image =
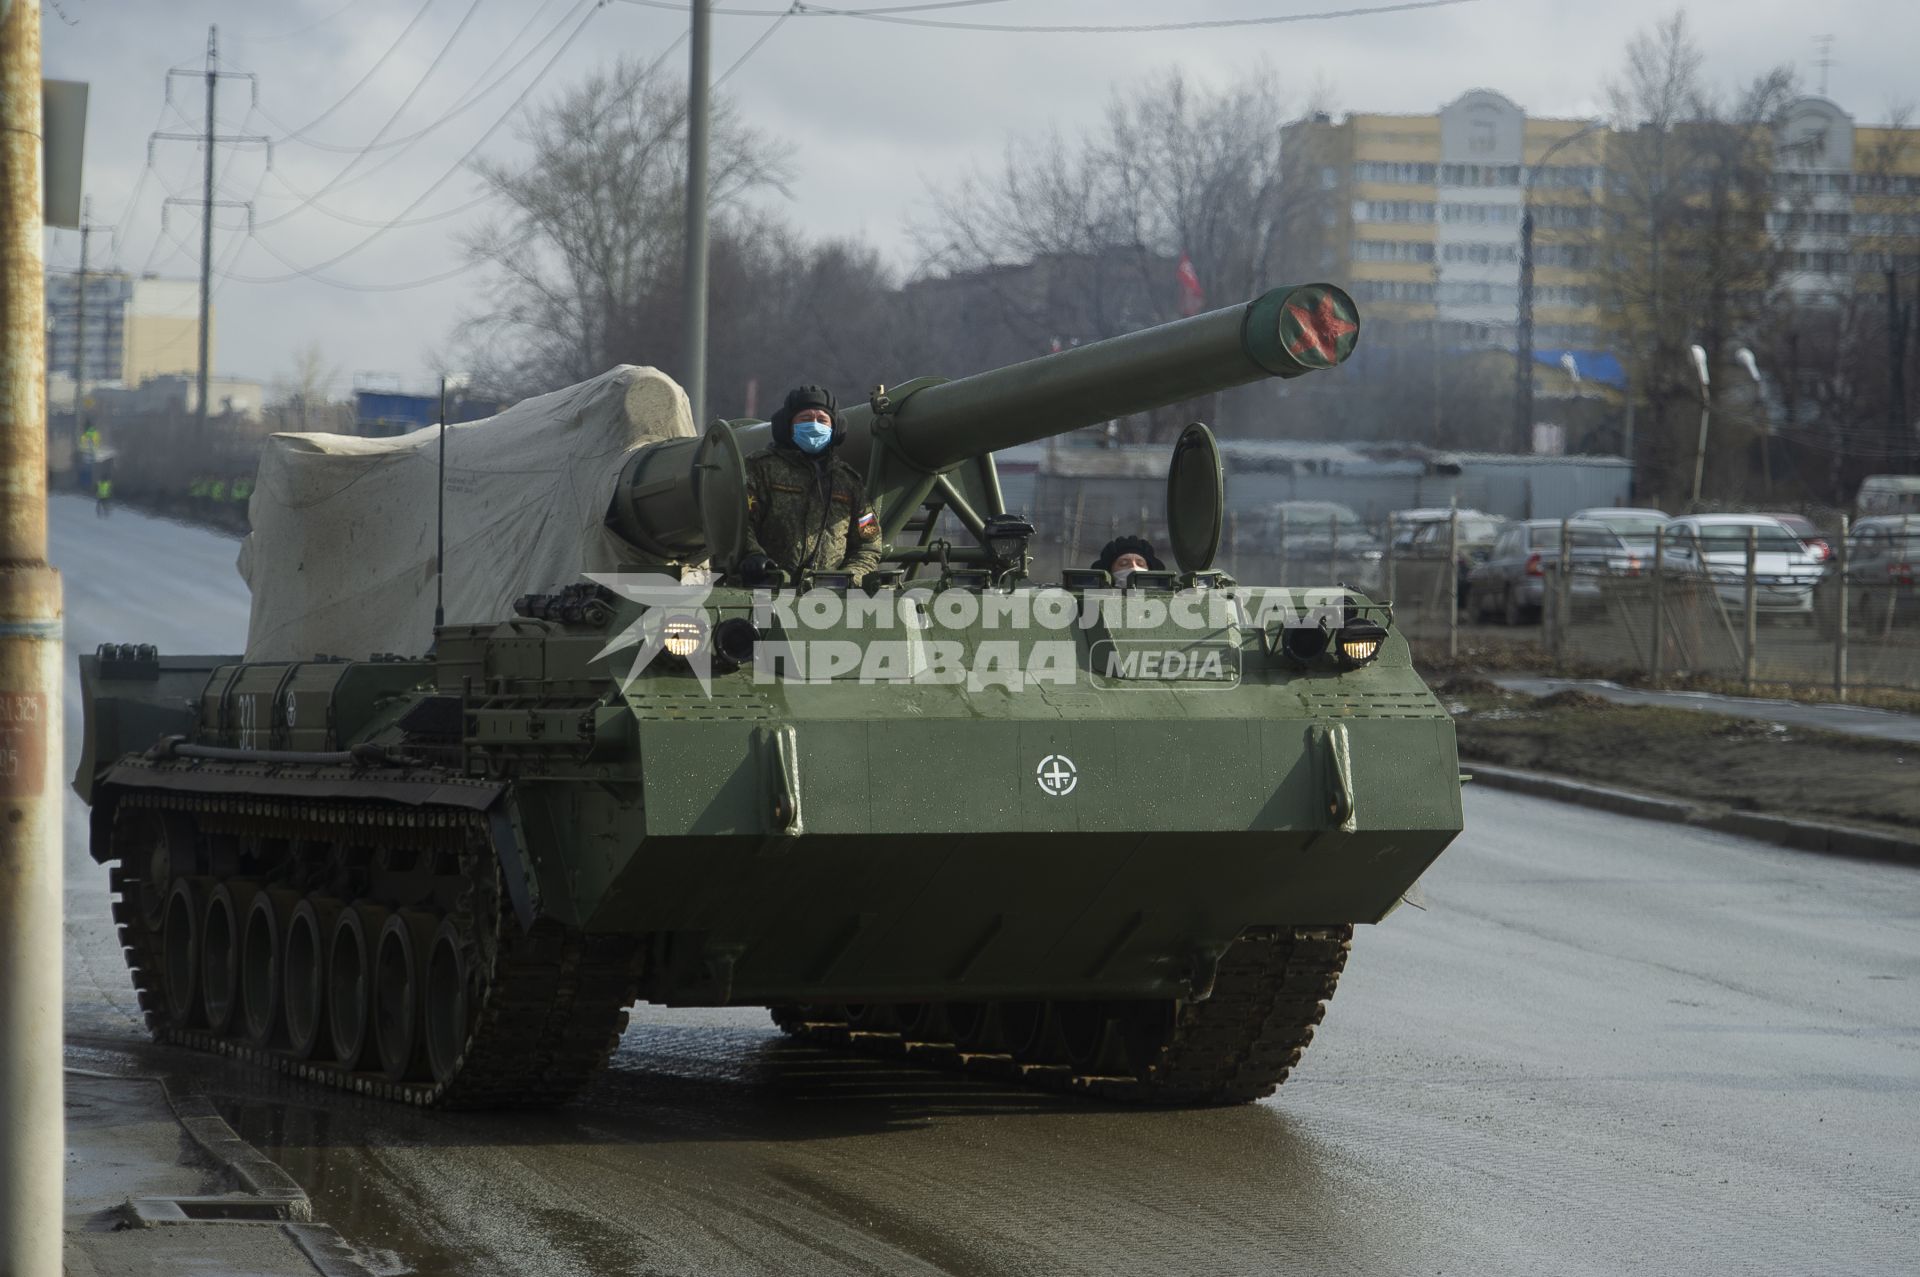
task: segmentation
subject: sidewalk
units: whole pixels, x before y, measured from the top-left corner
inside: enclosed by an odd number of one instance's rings
[[[371,1277],[331,1227],[312,1224],[308,1197],[284,1172],[238,1138],[207,1100],[172,1101],[158,1078],[110,1075],[69,1068],[66,1073],[67,1140],[64,1269],[73,1277],[219,1277],[224,1274],[253,1277]]]
[[[1620,704],[1677,708],[1777,723],[1816,730],[1920,745],[1920,715],[1830,702],[1813,703],[1770,699],[1733,697],[1701,692],[1661,691],[1632,688],[1604,680],[1572,679],[1543,676],[1490,674],[1488,680],[1501,688],[1537,697],[1571,689],[1589,692]]]

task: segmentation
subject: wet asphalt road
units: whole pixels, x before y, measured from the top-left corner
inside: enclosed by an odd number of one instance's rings
[[[1043,1097],[934,1072],[835,1057],[783,1042],[757,1011],[639,1011],[608,1073],[581,1102],[550,1114],[430,1115],[347,1099],[142,1043],[106,916],[104,874],[86,859],[79,804],[69,821],[69,1060],[90,1068],[153,1070],[214,1096],[236,1126],[301,1180],[318,1212],[396,1271],[431,1273],[1429,1273],[1904,1272],[1920,1257],[1920,873],[1832,859],[1495,792],[1469,794],[1468,831],[1425,880],[1428,907],[1362,930],[1325,1026],[1296,1076],[1268,1103],[1222,1112],[1135,1112]],[[178,651],[238,646],[246,608],[229,541],[120,513],[100,526],[80,501],[55,502],[55,557],[67,575],[69,644],[142,638]],[[80,727],[69,690],[70,753]]]

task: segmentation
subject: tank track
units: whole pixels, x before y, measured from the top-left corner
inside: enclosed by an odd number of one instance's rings
[[[921,1061],[1054,1090],[1129,1104],[1203,1106],[1249,1103],[1273,1093],[1301,1058],[1325,1012],[1351,947],[1352,925],[1249,929],[1222,954],[1210,998],[1204,1001],[944,1004],[909,1008],[790,1006],[772,1008],[775,1025],[795,1038],[872,1055]]]
[[[112,911],[145,1020],[156,1040],[237,1059],[254,1067],[384,1100],[451,1109],[552,1105],[571,1099],[602,1067],[620,1040],[635,993],[637,945],[628,937],[591,936],[544,919],[526,931],[502,898],[497,857],[483,815],[473,811],[349,800],[286,800],[243,795],[196,795],[133,789],[120,792],[113,816]],[[246,1040],[238,1010],[225,1033],[208,1028],[206,1011],[183,1017],[169,1007],[165,930],[150,921],[150,902],[186,875],[208,888],[222,881],[203,860],[196,876],[170,872],[166,883],[144,882],[153,862],[139,840],[154,819],[189,823],[199,856],[216,837],[286,847],[286,855],[245,882],[249,891],[279,890],[283,898],[313,883],[303,896],[336,908],[360,907],[374,919],[403,908],[453,923],[464,956],[467,1031],[452,1065],[438,1076],[419,1048],[412,1067],[397,1079],[384,1069],[376,1044],[363,1049],[358,1070],[326,1058],[300,1058],[291,1047],[283,994],[275,1033],[265,1043]],[[380,899],[377,883],[348,851],[361,857],[410,852],[431,866],[408,898]],[[248,948],[239,944],[237,990],[244,990]],[[366,1036],[377,1034],[370,993]],[[342,885],[358,882],[359,894],[341,894]]]

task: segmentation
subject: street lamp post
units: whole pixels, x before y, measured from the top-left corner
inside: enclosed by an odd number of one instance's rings
[[[1690,508],[1697,508],[1701,495],[1703,473],[1710,419],[1710,377],[1707,353],[1701,345],[1695,344],[1690,346],[1690,354],[1700,389],[1701,411],[1691,497]]]
[[[1700,344],[1690,346],[1690,355],[1701,390],[1701,416],[1696,453],[1692,491],[1692,505],[1697,507],[1701,497],[1704,466],[1709,430],[1710,408],[1710,382],[1707,353]],[[1744,346],[1736,349],[1733,356],[1751,378],[1758,399],[1762,380],[1755,357],[1750,349]],[[1771,466],[1763,443],[1763,463],[1768,498],[1772,497]]]
[[[1751,349],[1743,346],[1735,350],[1735,359],[1748,374],[1753,385],[1755,409],[1761,415],[1764,431],[1761,440],[1764,485],[1767,498],[1771,501],[1773,494],[1773,482],[1771,460],[1771,444],[1772,428],[1764,400],[1763,381],[1756,359]]]
[[[1568,146],[1591,135],[1603,127],[1603,121],[1593,121],[1555,142],[1524,172],[1521,232],[1518,329],[1516,340],[1514,450],[1523,453],[1530,450],[1532,419],[1534,408],[1532,358],[1534,335],[1533,299],[1534,277],[1533,247],[1535,223],[1532,195],[1539,172],[1556,153]]]

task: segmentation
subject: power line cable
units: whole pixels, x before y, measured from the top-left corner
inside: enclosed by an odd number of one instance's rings
[[[340,212],[316,202],[317,194],[310,196],[295,187],[276,169],[267,169],[274,179],[295,198],[302,200],[314,211],[347,224],[374,229],[401,229],[443,221],[470,211],[492,200],[496,194],[489,190],[467,201],[446,210],[413,218],[391,219],[371,219]],[[650,77],[658,72],[663,63],[688,40],[688,34],[682,31],[649,65],[643,75]],[[533,170],[528,168],[516,176],[523,177],[530,176]],[[282,219],[277,217],[261,223],[264,227]]]
[[[262,116],[284,133],[279,141],[293,141],[310,148],[344,154],[356,154],[370,150],[384,150],[402,147],[430,134],[483,100],[533,58],[565,23],[563,18],[522,54],[512,67],[491,82],[469,90],[437,120],[411,133],[374,144],[339,144],[295,136],[292,130],[262,107]],[[532,30],[541,15],[553,4],[555,0],[544,0],[519,31],[503,47],[487,66],[473,77],[476,82],[486,80],[507,56],[521,46],[528,32]]]
[[[581,0],[568,17],[585,9],[585,14],[549,60],[509,106],[458,160],[395,217],[394,222],[402,221],[462,170],[466,165],[520,107],[592,21],[599,8],[598,0]],[[302,277],[313,277],[369,246],[395,226],[390,222],[339,253],[321,262],[284,276],[245,279],[250,283],[279,283]]]
[[[368,83],[372,80],[398,50],[433,5],[434,0],[425,0],[420,8],[392,44],[383,52],[370,69],[337,100],[319,115],[301,127],[290,132],[287,138],[297,138],[330,117],[349,101]]]
[[[317,202],[317,193],[310,195],[302,192],[291,184],[276,170],[269,170],[275,181],[305,208],[346,224],[373,229],[383,228],[401,229],[443,221],[475,208],[492,198],[491,191],[446,210],[413,218],[395,219],[364,218],[335,210]],[[288,212],[263,221],[262,226],[271,225],[301,210],[297,208]]]
[[[308,275],[316,282],[341,290],[365,293],[396,292],[434,285],[472,271],[488,261],[484,258],[474,258],[460,265],[434,275],[409,281],[372,284],[327,279],[312,274],[285,257],[266,241],[258,236],[249,236],[251,242],[256,243],[271,256],[300,275]],[[276,281],[234,274],[229,277],[244,283],[268,283]]]
[[[850,16],[872,14],[885,14],[973,7],[991,4],[1007,3],[1009,0],[931,0],[933,2],[879,7],[848,11],[845,15],[837,14],[832,16]],[[619,0],[623,3],[687,14],[691,11],[687,3],[670,0]],[[715,16],[774,17],[781,11],[770,9],[748,9],[712,8],[708,11]],[[803,16],[809,11],[803,4],[800,8]]]
[[[848,10],[795,2],[803,15],[855,18],[891,24],[948,30],[1025,34],[1121,34],[1252,27],[1416,11],[1477,2],[1473,0],[1408,0],[1402,3],[1321,11],[1317,12],[1230,19],[1199,19],[1168,23],[1112,25],[1085,24],[1031,25],[959,22],[950,20],[910,17],[873,10]]]
[[[274,34],[259,36],[246,35],[241,38],[247,43],[273,42],[305,35],[331,22],[359,4],[362,0],[346,0],[346,3],[326,16],[299,28]]]
[[[376,132],[368,148],[378,144],[416,99],[434,73],[444,62],[484,0],[473,0],[455,27],[452,33],[400,103]],[[296,215],[315,200],[337,187],[369,153],[369,149],[363,149],[351,159],[319,190],[299,205],[263,222],[262,226],[270,226]]]
[[[749,60],[780,28],[789,19],[800,11],[796,3],[777,16],[765,31],[748,47],[746,51],[713,82],[711,87],[716,88],[723,84]]]

